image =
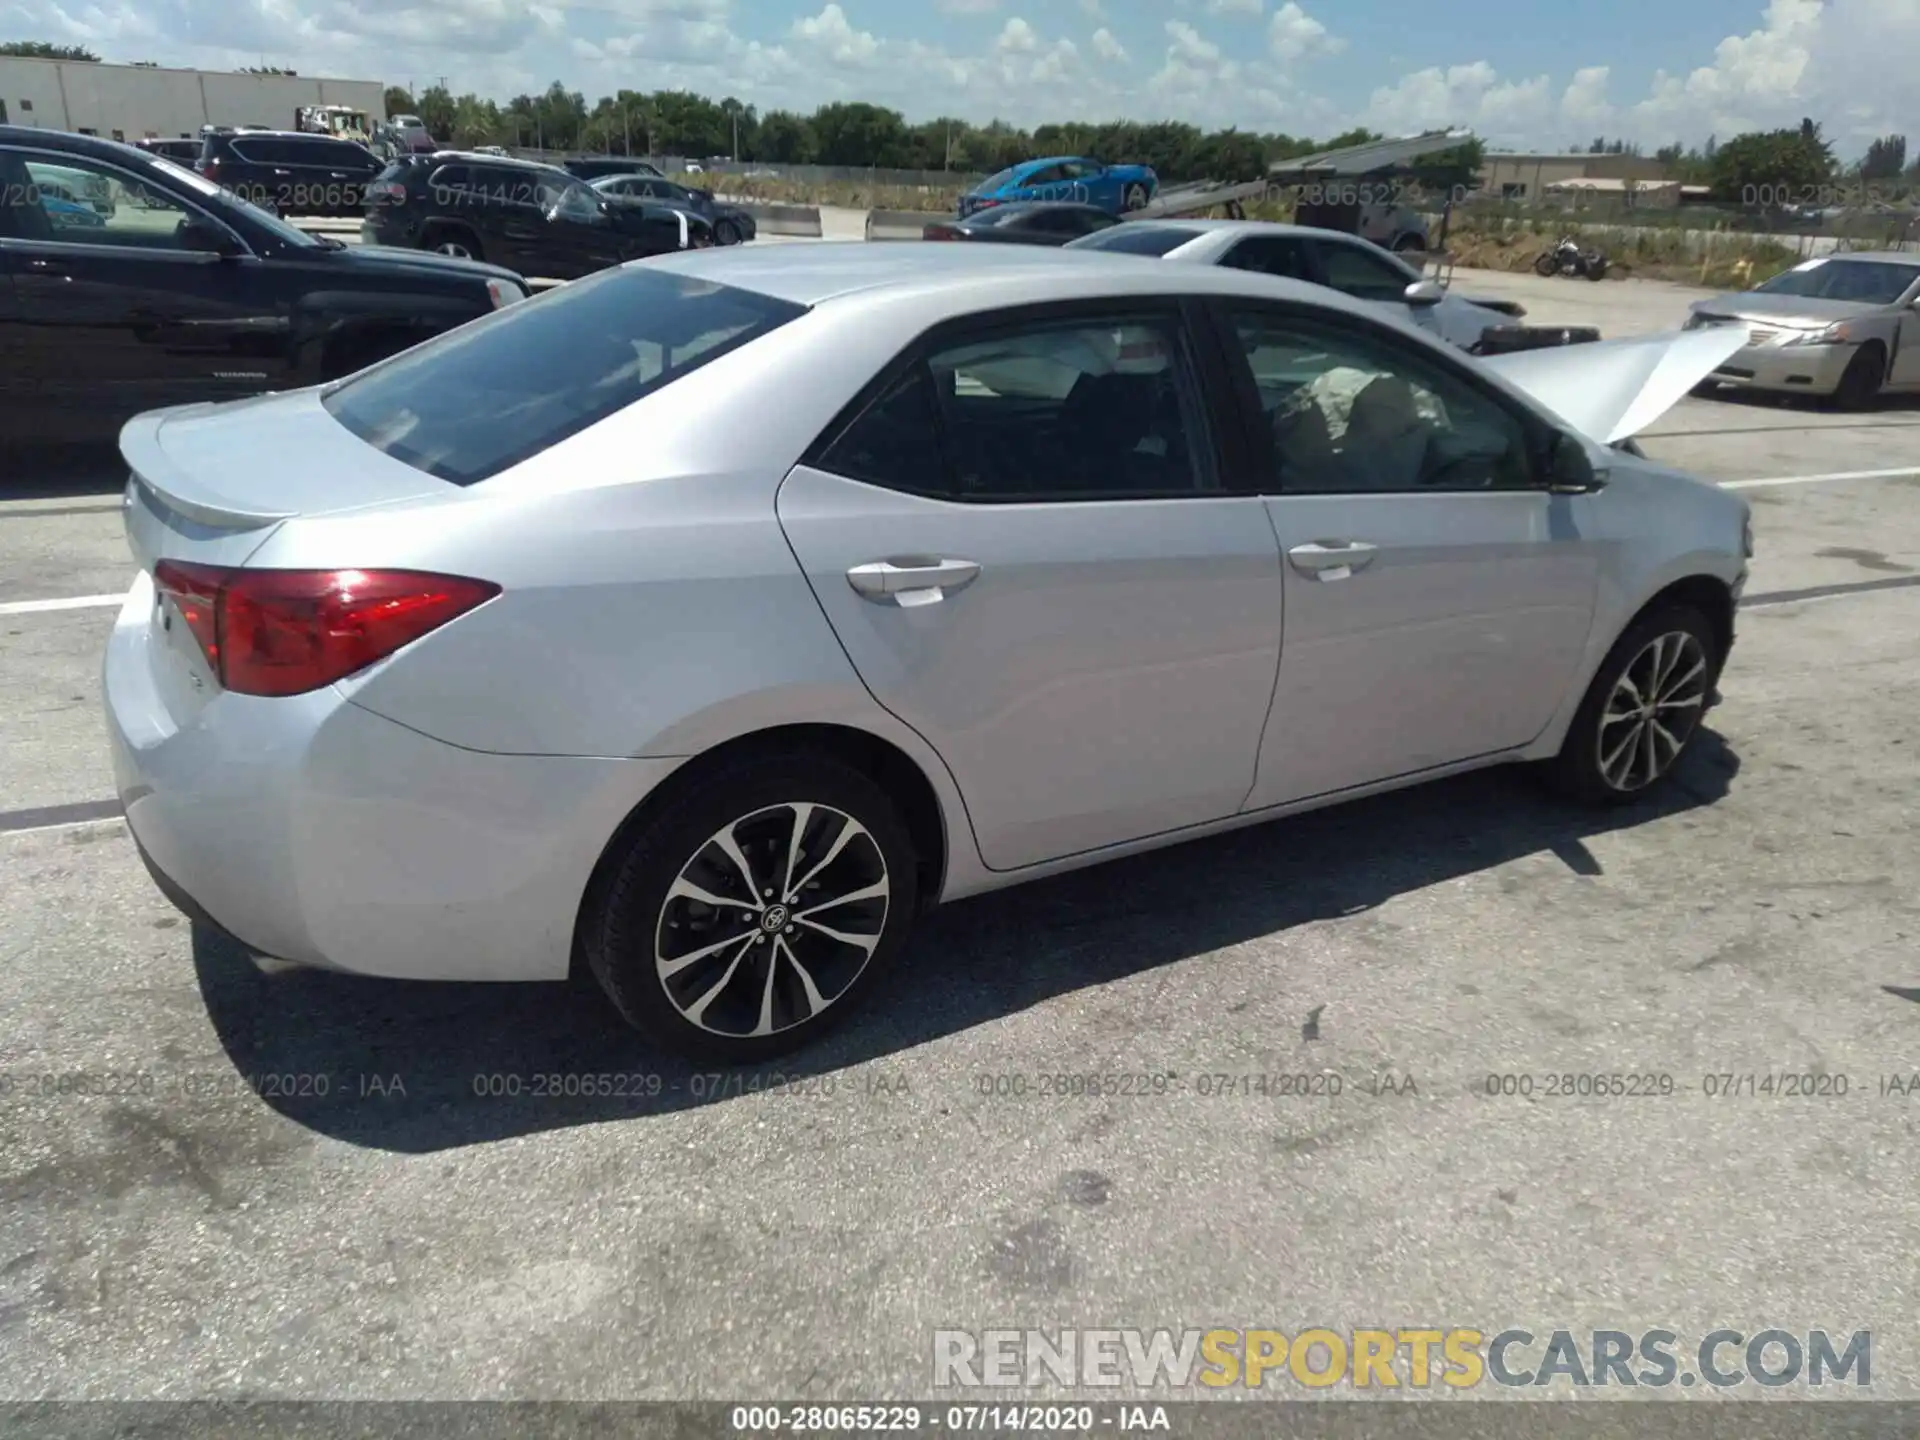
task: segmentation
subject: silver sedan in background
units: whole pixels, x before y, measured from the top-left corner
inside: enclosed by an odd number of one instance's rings
[[[1722,386],[1829,398],[1845,410],[1869,407],[1881,394],[1920,391],[1920,254],[1905,252],[1852,252],[1807,260],[1750,290],[1694,303],[1687,328],[1746,323],[1750,340],[1701,386],[1704,393]]]
[[[1611,447],[1657,366],[1638,351],[1586,345],[1612,383],[1568,387],[1574,351],[1484,364],[1327,290],[1239,272],[1007,246],[823,246],[695,251],[609,271],[501,311],[326,387],[151,413],[128,423],[126,528],[139,573],[108,641],[104,691],[119,792],[138,847],[168,897],[260,955],[373,975],[422,979],[561,980],[577,955],[626,1018],[662,1044],[733,1062],[803,1043],[842,1017],[898,956],[924,906],[1377,791],[1502,762],[1535,761],[1583,801],[1628,802],[1669,777],[1713,699],[1746,575],[1744,501]],[[1586,407],[1578,429],[1528,393],[1530,363]],[[1697,363],[1679,393],[1721,356],[1710,337],[1675,337]]]
[[[1068,243],[1071,251],[1107,251],[1229,267],[1296,281],[1320,284],[1414,323],[1461,349],[1472,350],[1490,328],[1507,327],[1525,311],[1507,302],[1480,303],[1457,296],[1394,254],[1361,237],[1327,229],[1257,221],[1177,220],[1137,221]]]

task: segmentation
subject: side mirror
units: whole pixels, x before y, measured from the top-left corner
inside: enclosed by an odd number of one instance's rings
[[[1446,291],[1440,284],[1431,280],[1420,280],[1408,285],[1403,293],[1403,300],[1409,305],[1422,308],[1430,307],[1439,304],[1446,296]]]
[[[1606,474],[1594,466],[1584,442],[1567,432],[1556,432],[1548,445],[1545,467],[1546,488],[1550,493],[1567,495],[1594,493],[1606,484]]]
[[[176,236],[183,249],[227,258],[242,254],[242,246],[235,236],[225,229],[199,217],[188,217],[180,222]]]

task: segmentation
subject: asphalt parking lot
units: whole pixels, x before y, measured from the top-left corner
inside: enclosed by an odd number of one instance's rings
[[[1753,500],[1759,549],[1720,710],[1664,799],[1606,817],[1565,809],[1512,773],[1471,776],[957,905],[928,922],[883,1006],[769,1085],[770,1076],[705,1077],[639,1049],[591,992],[539,987],[422,987],[260,967],[184,922],[151,886],[113,810],[96,672],[113,609],[95,602],[129,583],[112,463],[64,456],[0,505],[0,1398],[871,1398],[930,1394],[932,1329],[1009,1325],[1369,1327],[1872,1330],[1874,1397],[1920,1398],[1911,1275],[1920,1218],[1911,1162],[1920,1125],[1920,848],[1911,805],[1920,777],[1920,406],[1847,417],[1770,403],[1687,400],[1655,426],[1646,449]],[[1627,333],[1679,323],[1683,290],[1462,274],[1460,288],[1519,295],[1537,318]],[[1548,1098],[1558,1074],[1672,1077],[1672,1095]],[[1126,1096],[1042,1097],[1040,1076],[1170,1077]],[[1338,1076],[1339,1096],[1257,1094],[1247,1076]],[[537,1095],[547,1075],[620,1076],[614,1096]],[[1758,1083],[1777,1074],[1832,1076],[1807,1098]],[[1487,1093],[1500,1077],[1528,1077],[1533,1095]]]

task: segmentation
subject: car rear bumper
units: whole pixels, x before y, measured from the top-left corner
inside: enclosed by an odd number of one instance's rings
[[[177,907],[264,956],[353,973],[409,979],[528,981],[566,977],[577,911],[593,866],[633,806],[679,762],[494,755],[447,745],[360,707],[333,688],[281,700],[219,693],[188,719],[175,716],[154,668],[171,660],[154,636],[152,581],[142,574],[129,594],[108,644],[103,685],[116,785],[133,836],[159,887]]]
[[[1710,375],[1711,382],[1734,387],[1776,392],[1830,395],[1836,390],[1847,366],[1859,348],[1857,344],[1833,344],[1827,345],[1747,346],[1730,357]]]

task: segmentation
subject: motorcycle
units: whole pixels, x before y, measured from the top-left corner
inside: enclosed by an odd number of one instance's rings
[[[1565,236],[1554,247],[1535,258],[1534,271],[1545,278],[1557,275],[1582,276],[1596,282],[1604,278],[1609,263],[1605,254],[1597,248],[1583,249],[1573,236]]]

